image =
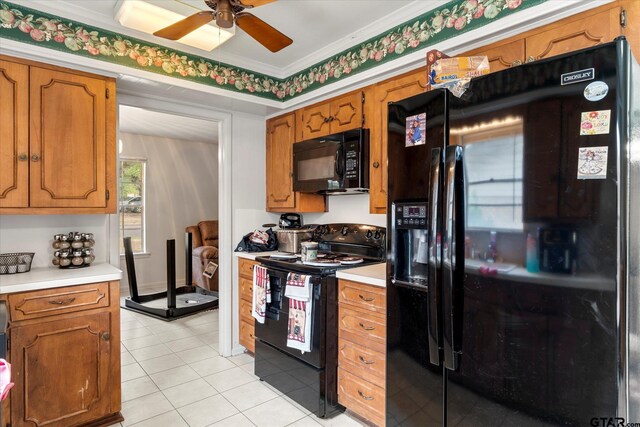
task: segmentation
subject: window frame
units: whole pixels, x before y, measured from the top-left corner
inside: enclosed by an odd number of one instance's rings
[[[147,172],[148,159],[143,157],[127,156],[120,156],[118,160],[119,162],[118,166],[119,170],[118,177],[118,218],[119,242],[123,237],[123,233],[122,214],[125,213],[120,211],[120,206],[122,186],[122,162],[138,162],[142,163],[142,185],[141,204],[142,208],[141,217],[142,245],[142,251],[132,253],[136,257],[144,257],[152,255],[147,250],[146,210]],[[118,254],[122,257],[125,256],[124,252]]]
[[[464,133],[457,135],[458,140],[460,145],[464,147],[483,141],[489,141],[510,136],[515,138],[517,134],[523,136],[524,132],[523,127],[523,123],[520,121],[505,127],[483,130],[474,132]],[[518,234],[522,233],[525,229],[524,217],[521,218],[520,227],[516,228],[487,227],[469,226],[469,210],[465,209],[466,213],[465,218],[465,229],[472,231],[497,231],[507,233],[514,233]],[[499,181],[513,183],[524,183],[524,176],[517,178],[506,180],[497,180],[476,181],[472,183],[465,179],[465,198],[468,198],[470,186],[480,184]],[[520,207],[523,213],[524,197],[524,193],[522,196],[522,203],[518,204],[497,204],[493,205],[481,204],[473,204],[473,206],[509,206],[514,208]],[[467,166],[465,163],[465,175],[467,175]],[[524,139],[522,142],[524,148]]]

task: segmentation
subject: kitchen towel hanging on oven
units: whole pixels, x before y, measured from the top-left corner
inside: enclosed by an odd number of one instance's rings
[[[311,283],[311,276],[294,273],[288,273],[287,281],[285,291],[285,296],[289,298],[289,311],[287,341],[287,347],[298,349],[303,353],[311,351],[312,336],[311,332],[312,330],[313,286]]]
[[[252,315],[259,323],[263,324],[265,320],[266,304],[271,302],[271,289],[269,276],[266,268],[261,266],[256,265],[253,269],[253,284],[252,307]]]

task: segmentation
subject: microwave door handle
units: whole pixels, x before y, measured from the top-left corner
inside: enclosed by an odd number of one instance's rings
[[[430,364],[440,366],[441,362],[442,341],[441,320],[441,297],[442,263],[441,263],[439,221],[440,215],[439,195],[442,181],[442,151],[439,147],[431,150],[430,188],[428,208],[429,262],[427,302],[427,322],[429,353]]]
[[[335,170],[336,176],[339,180],[343,180],[344,170],[344,148],[343,144],[340,144],[335,154]]]
[[[444,362],[445,368],[454,371],[458,370],[462,339],[463,303],[462,293],[464,276],[464,177],[462,164],[463,160],[463,148],[459,146],[449,146],[446,150],[445,159],[444,208],[443,229],[444,233],[443,252],[443,328]]]

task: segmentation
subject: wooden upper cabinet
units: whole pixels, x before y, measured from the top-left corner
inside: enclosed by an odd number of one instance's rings
[[[11,334],[11,361],[15,387],[12,393],[12,427],[39,426],[63,427],[83,424],[101,417],[111,412],[111,397],[110,360],[112,351],[120,351],[119,347],[111,349],[110,338],[110,313],[104,312],[79,317],[15,327]]]
[[[520,65],[525,62],[525,39],[518,39],[511,42],[499,45],[492,45],[484,47],[465,53],[464,56],[487,55],[490,67],[490,72],[500,71],[515,66]]]
[[[295,114],[289,114],[274,119],[268,122],[267,127],[266,166],[266,187],[267,209],[274,208],[295,208],[295,199],[293,189],[293,145],[295,137]]]
[[[363,126],[363,106],[364,100],[362,92],[359,91],[354,93],[340,97],[331,102],[331,115],[330,119],[331,133],[336,133],[358,128]]]
[[[29,170],[29,126],[28,122],[29,114],[29,70],[28,66],[0,59],[0,92],[1,96],[0,107],[0,207],[23,208],[28,206],[29,202],[28,174]]]
[[[363,123],[363,92],[359,91],[335,98],[329,101],[304,108],[300,113],[299,117],[301,128],[297,135],[296,141],[305,140],[328,135],[362,127]]]
[[[325,103],[311,107],[304,108],[302,112],[302,130],[300,136],[303,140],[327,135],[331,134],[331,129],[330,122],[331,112],[330,103]]]
[[[531,35],[526,38],[526,51],[527,61],[531,61],[558,55],[612,41],[616,37],[621,34],[620,17],[621,7],[614,7],[602,12],[576,20],[565,22],[548,30]]]
[[[390,81],[383,82],[374,86],[373,91],[373,100],[370,106],[371,112],[373,119],[369,122],[370,130],[370,213],[386,213],[387,199],[387,126],[388,112],[387,103],[396,102],[426,91],[427,83],[426,71],[422,68],[411,73]]]
[[[106,137],[105,133],[106,85],[104,80],[64,73],[35,67],[31,67],[30,73],[31,85],[31,158],[30,179],[31,195],[30,206],[35,207],[106,207]]]
[[[267,121],[266,154],[266,210],[273,212],[326,212],[326,200],[324,196],[318,194],[293,192],[293,145],[296,138],[296,117],[299,113],[291,113]]]
[[[34,62],[0,55],[0,92],[3,98],[0,107],[0,214],[35,214],[116,213],[116,183],[117,177],[115,80],[104,77]]]

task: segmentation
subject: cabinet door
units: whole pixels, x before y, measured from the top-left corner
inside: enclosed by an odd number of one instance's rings
[[[18,208],[27,207],[29,200],[28,174],[29,168],[28,158],[29,154],[29,130],[28,126],[29,102],[29,94],[28,90],[29,78],[28,66],[7,61],[0,60],[0,93],[2,97],[0,104],[0,207],[11,207]]]
[[[268,122],[267,126],[266,169],[266,177],[267,211],[271,208],[295,208],[295,199],[293,189],[292,170],[293,172],[293,143],[295,136],[295,114],[288,114],[288,115],[276,118]]]
[[[13,328],[11,332],[11,359],[15,386],[12,392],[12,427],[33,426],[65,427],[79,424],[97,419],[110,413],[110,377],[113,373],[109,370],[111,349],[110,338],[110,313],[104,312],[63,320],[39,323]]]
[[[370,124],[370,213],[386,213],[387,193],[387,121],[388,110],[386,105],[390,102],[395,102],[416,95],[425,91],[427,86],[427,77],[424,69],[420,69],[413,73],[387,82],[380,83],[374,87],[372,109],[373,119]]]
[[[496,46],[497,45],[491,45],[465,53],[464,56],[487,55],[490,67],[490,72],[500,71],[511,67],[512,66],[520,65],[525,62],[525,39],[520,39],[512,42]]]
[[[106,207],[106,84],[105,80],[34,67],[30,67],[30,155],[30,207],[59,207],[102,208]]]
[[[302,109],[302,136],[303,140],[310,139],[331,134],[331,127],[330,123],[331,117],[331,104],[328,102]]]
[[[617,36],[621,34],[621,28],[619,24],[620,14],[620,7],[615,7],[609,10],[571,22],[567,22],[561,26],[527,37],[526,42],[526,51],[527,61],[536,60],[553,56],[611,41]]]
[[[362,92],[356,92],[356,93],[338,98],[331,102],[331,116],[330,121],[331,129],[331,133],[336,133],[358,128],[362,126],[362,118],[363,96]]]

